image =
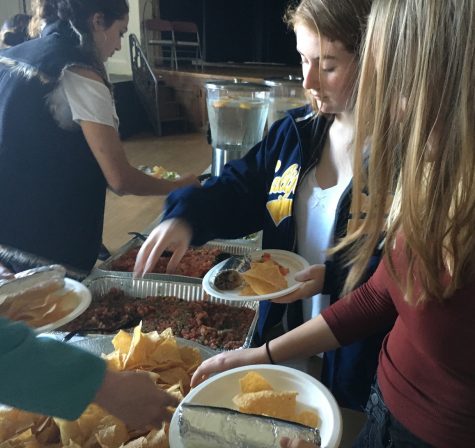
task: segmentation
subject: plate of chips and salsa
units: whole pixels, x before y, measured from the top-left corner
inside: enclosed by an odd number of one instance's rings
[[[338,448],[342,435],[342,417],[336,400],[327,388],[312,376],[293,368],[277,365],[251,365],[233,369],[214,375],[190,391],[181,403],[221,407],[259,415],[271,415],[272,417],[301,423],[312,427],[316,424],[321,436],[321,446],[327,448]],[[170,426],[170,447],[175,448],[181,448],[185,446],[181,437],[178,416],[179,412],[175,411]]]
[[[216,287],[215,280],[217,274],[221,271],[227,260],[225,260],[215,266],[207,273],[203,279],[203,288],[210,295],[221,299],[242,301],[247,300],[270,300],[284,296],[296,290],[301,283],[295,280],[295,274],[311,265],[301,256],[293,252],[274,249],[265,250],[252,252],[248,254],[251,258],[251,268],[241,273],[244,280],[243,285],[231,290],[221,290]]]

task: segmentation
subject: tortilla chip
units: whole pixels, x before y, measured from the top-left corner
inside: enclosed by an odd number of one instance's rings
[[[13,408],[5,408],[0,410],[0,440],[3,441],[7,440],[14,436],[34,427],[43,421],[44,417],[40,415],[35,414]]]
[[[234,404],[238,407],[240,412],[270,416],[287,420],[296,415],[296,400],[297,392],[289,391],[278,392],[267,390],[257,392],[240,394],[236,395],[233,399]]]
[[[0,448],[41,448],[41,447],[31,429],[29,429],[21,433],[0,444]]]
[[[64,317],[77,307],[79,301],[79,297],[75,291],[65,290],[59,290],[51,293],[47,295],[27,297],[28,296],[22,296],[5,301],[0,307],[0,315],[16,321],[22,321],[34,328],[38,328],[57,321]]]
[[[179,349],[180,355],[184,364],[184,368],[187,372],[187,373],[191,375],[201,363],[202,361],[201,355],[198,349],[194,347],[182,346]]]
[[[315,412],[307,410],[302,412],[296,416],[296,420],[295,421],[299,423],[313,428],[317,428],[320,427],[320,420],[318,416]]]
[[[242,393],[246,393],[257,392],[264,390],[273,390],[272,386],[271,386],[263,376],[256,372],[250,370],[244,377],[239,379],[240,387]]]
[[[180,383],[186,388],[184,389],[189,389],[190,383],[190,375],[181,367],[176,367],[158,372],[160,377],[159,382],[169,385],[180,384]]]
[[[247,283],[257,295],[263,295],[273,293],[287,288],[287,280],[281,273],[278,265],[270,259],[264,262],[255,262],[251,263],[251,269],[242,273],[242,275]]]
[[[119,330],[119,331],[114,337],[112,340],[112,344],[113,344],[115,350],[118,351],[125,353],[128,353],[129,350],[131,345],[132,340],[132,336],[127,332],[123,330]]]
[[[242,296],[252,296],[256,295],[256,293],[252,288],[252,287],[247,284],[245,286],[240,289],[239,294]]]
[[[97,441],[102,448],[114,448],[119,446],[124,443],[129,439],[128,432],[126,427],[121,421],[114,417],[110,415],[106,415],[101,419],[96,431],[93,432]]]
[[[160,430],[152,430],[146,437],[148,444],[147,446],[151,448],[169,448],[168,435],[168,424],[164,424]]]

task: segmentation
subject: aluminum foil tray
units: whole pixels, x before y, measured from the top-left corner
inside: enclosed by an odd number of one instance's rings
[[[135,248],[141,246],[142,242],[139,238],[135,237],[126,243],[111,257],[92,270],[92,275],[95,276],[107,273],[122,273],[124,278],[133,278],[132,273],[128,272],[112,270],[112,266],[115,261],[130,250]],[[201,247],[216,248],[234,255],[243,255],[259,249],[260,247],[252,241],[244,243],[242,242],[247,240],[212,240]],[[173,275],[152,273],[147,275],[143,278],[167,281],[172,281],[190,283],[197,283],[201,284],[202,280],[201,278],[178,275]]]
[[[92,303],[96,299],[103,296],[110,291],[111,288],[117,288],[134,297],[143,298],[150,296],[171,296],[188,301],[199,301],[206,300],[212,303],[217,303],[240,308],[246,307],[255,311],[255,315],[248,330],[242,348],[250,347],[256,328],[258,317],[258,301],[246,301],[240,302],[227,300],[209,296],[205,292],[200,284],[195,283],[175,282],[175,276],[162,275],[160,280],[147,278],[139,279],[135,279],[131,277],[126,277],[122,274],[108,273],[101,275],[97,273],[85,279],[84,283],[90,290],[92,294]]]

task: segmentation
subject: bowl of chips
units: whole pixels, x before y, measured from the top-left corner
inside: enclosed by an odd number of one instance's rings
[[[169,424],[163,423],[162,428],[142,431],[130,431],[124,423],[98,406],[91,403],[78,419],[72,421],[44,416],[6,407],[0,408],[0,445],[7,447],[60,447],[79,448],[83,447],[98,448],[168,448]],[[175,338],[169,328],[161,333],[155,332],[143,333],[141,325],[135,327],[132,334],[120,330],[114,337],[98,338],[95,343],[89,344],[85,342],[75,344],[82,348],[103,356],[107,361],[109,368],[117,371],[136,370],[147,371],[159,389],[164,390],[182,400],[188,391],[192,374],[203,359],[210,356],[214,353],[189,341]]]
[[[316,379],[305,373],[289,367],[276,365],[250,365],[226,371],[211,377],[192,390],[184,399],[183,403],[211,406],[231,409],[252,414],[265,415],[310,426],[315,426],[319,429],[321,438],[321,446],[328,448],[338,448],[342,434],[342,417],[337,403],[333,396],[325,386]],[[172,448],[183,448],[178,422],[178,412],[174,413],[170,428],[170,440]]]

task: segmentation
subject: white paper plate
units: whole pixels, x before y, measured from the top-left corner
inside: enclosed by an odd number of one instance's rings
[[[87,287],[81,283],[66,277],[64,290],[74,291],[76,293],[77,303],[74,309],[69,313],[60,319],[43,326],[35,329],[36,333],[48,332],[60,327],[70,322],[83,313],[89,306],[91,302],[91,293]]]
[[[181,403],[187,403],[223,407],[235,409],[232,399],[236,394],[240,393],[239,379],[243,377],[248,371],[256,371],[265,377],[275,390],[292,390],[298,392],[297,401],[297,408],[299,412],[305,409],[316,411],[321,421],[320,431],[322,448],[338,448],[342,435],[342,417],[337,403],[330,391],[320,382],[304,372],[288,367],[276,365],[251,365],[230,370],[213,376],[189,392]],[[178,407],[171,421],[169,436],[170,448],[184,448],[179,431],[178,420]]]
[[[267,250],[255,251],[248,254],[254,260],[260,259],[261,255],[267,253],[271,255],[272,259],[284,267],[288,268],[289,272],[286,276],[288,288],[270,294],[249,296],[244,296],[240,295],[240,289],[225,291],[215,288],[214,284],[214,280],[221,267],[226,263],[226,259],[209,270],[203,279],[203,287],[206,292],[212,296],[223,299],[241,301],[269,300],[281,297],[292,292],[298,288],[301,282],[297,282],[294,278],[297,272],[309,267],[309,263],[304,258],[299,255],[289,251],[270,249]]]

